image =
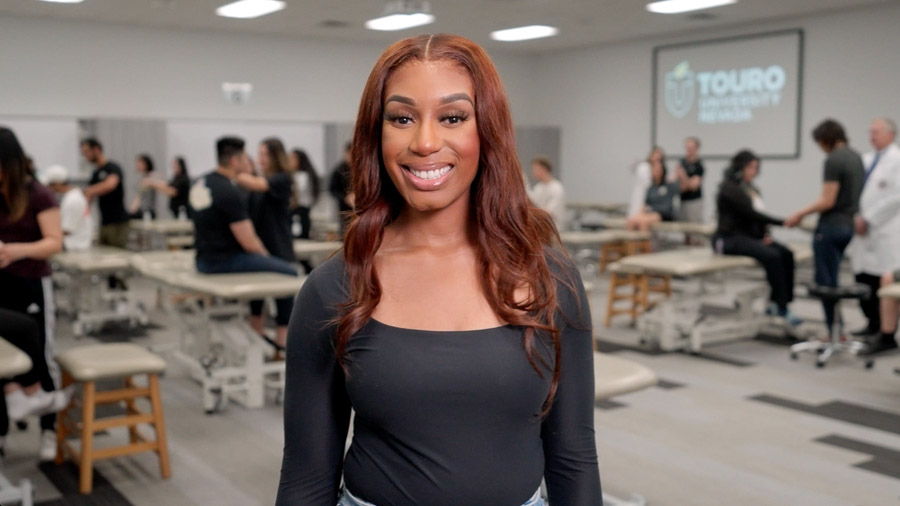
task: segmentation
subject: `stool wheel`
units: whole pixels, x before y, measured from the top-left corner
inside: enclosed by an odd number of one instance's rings
[[[822,359],[817,359],[816,364],[817,368],[824,368],[825,364],[825,361],[820,360]]]
[[[874,360],[870,360],[872,359],[865,361],[865,368],[868,369],[872,369],[874,366]]]
[[[794,361],[795,361],[799,358],[798,357],[797,353],[793,352],[791,352],[790,355],[790,359]]]

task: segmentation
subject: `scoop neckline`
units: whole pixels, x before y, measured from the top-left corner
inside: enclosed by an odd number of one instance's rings
[[[393,326],[382,322],[374,318],[370,318],[370,322],[373,322],[377,325],[388,329],[410,333],[452,334],[482,333],[496,331],[509,328],[514,328],[515,326],[511,324],[507,324],[498,326],[477,329],[461,330],[437,330],[417,329]]]

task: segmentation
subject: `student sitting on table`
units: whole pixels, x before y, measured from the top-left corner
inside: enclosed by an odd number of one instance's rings
[[[747,256],[754,258],[764,267],[770,287],[770,306],[767,310],[768,314],[782,316],[790,325],[799,325],[803,321],[790,311],[789,304],[793,299],[795,262],[793,253],[789,248],[773,240],[769,233],[769,225],[783,226],[784,220],[767,215],[759,191],[753,183],[760,170],[760,159],[752,152],[745,150],[735,155],[726,171],[717,196],[718,224],[713,243],[716,252],[721,254]]]
[[[247,209],[241,204],[241,197],[233,181],[248,162],[243,140],[235,137],[223,137],[217,141],[218,165],[215,171],[199,178],[190,189],[189,200],[193,213],[196,247],[196,263],[198,271],[206,273],[253,272],[275,272],[297,276],[297,271],[288,262],[270,255],[260,240],[249,218]],[[288,322],[293,304],[293,297],[276,299],[277,311],[277,328],[274,342],[262,333],[261,337],[282,350],[286,340]]]
[[[673,221],[676,209],[675,199],[679,194],[680,188],[678,182],[666,183],[666,168],[663,160],[652,165],[651,171],[652,183],[646,193],[644,209],[640,212],[629,217],[627,221],[627,228],[633,230],[648,231],[653,225],[662,221]]]

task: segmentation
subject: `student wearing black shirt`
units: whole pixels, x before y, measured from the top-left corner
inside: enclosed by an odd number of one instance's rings
[[[270,255],[258,236],[250,219],[246,208],[240,204],[240,194],[232,181],[247,163],[243,140],[235,137],[223,137],[217,141],[218,166],[216,170],[198,178],[191,188],[189,196],[189,203],[192,209],[195,234],[196,262],[198,271],[207,273],[248,272],[276,272],[297,276],[297,271],[288,262]],[[284,347],[293,298],[276,299],[278,328],[274,344],[278,347]]]
[[[685,157],[679,160],[675,170],[680,187],[680,204],[678,214],[679,221],[699,223],[703,221],[702,190],[702,184],[705,170],[702,161],[699,156],[700,140],[695,137],[688,137],[685,141]]]
[[[355,213],[346,234],[343,252],[315,269],[302,288],[290,326],[286,368],[284,456],[276,504],[313,506],[356,505],[545,505],[538,489],[545,478],[550,505],[599,506],[602,502],[594,429],[593,367],[590,310],[578,271],[559,244],[552,218],[529,202],[515,149],[513,125],[506,96],[496,70],[486,53],[471,41],[452,35],[422,35],[396,42],[379,58],[363,92],[353,143]],[[352,443],[345,453],[351,410],[355,413]]]
[[[845,250],[853,237],[854,229],[854,217],[859,209],[859,202],[865,177],[865,171],[860,154],[848,147],[848,140],[844,129],[840,123],[830,119],[822,122],[813,130],[813,138],[824,152],[828,155],[824,163],[822,191],[818,199],[795,213],[785,220],[785,226],[796,226],[808,214],[819,213],[819,218],[813,241],[813,247],[815,270],[815,281],[817,285],[834,287],[838,285],[839,268]],[[834,303],[823,301],[826,326],[831,329],[835,318]]]
[[[278,138],[267,138],[260,143],[258,154],[258,163],[263,175],[256,175],[250,172],[241,172],[235,178],[236,184],[249,192],[249,215],[257,233],[264,246],[272,256],[293,264],[296,260],[293,248],[293,239],[291,233],[291,216],[290,209],[293,192],[292,176],[283,144]],[[263,300],[250,302],[251,311],[250,324],[261,335],[264,329]],[[287,306],[280,310],[277,325],[285,335],[291,308]]]
[[[103,151],[102,145],[94,138],[89,138],[82,141],[80,147],[83,157],[95,167],[88,186],[84,191],[85,196],[89,202],[96,198],[99,203],[101,222],[99,237],[99,244],[122,248],[126,246],[130,218],[124,206],[124,178],[122,170],[118,164],[107,159]]]
[[[783,226],[784,220],[767,215],[764,211],[764,206],[759,190],[753,183],[760,171],[760,160],[754,153],[744,150],[735,155],[726,171],[717,196],[718,226],[712,245],[718,254],[746,256],[754,258],[764,267],[771,290],[770,295],[771,306],[766,312],[783,317],[791,325],[798,325],[803,322],[789,310],[789,303],[793,300],[795,263],[792,250],[773,240],[768,229],[770,225]]]
[[[174,218],[180,218],[182,211],[189,218],[190,209],[188,203],[188,195],[190,188],[190,180],[187,171],[185,159],[179,156],[174,159],[172,163],[172,178],[168,183],[154,179],[146,179],[141,183],[169,196],[169,210]]]
[[[354,207],[354,196],[351,186],[351,171],[350,167],[351,159],[351,142],[345,144],[341,163],[336,166],[332,173],[329,185],[329,191],[336,200],[338,204],[340,227],[340,234],[343,238],[346,226],[349,221],[349,215]]]

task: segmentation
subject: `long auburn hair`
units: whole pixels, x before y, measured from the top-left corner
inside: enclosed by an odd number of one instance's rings
[[[31,180],[29,162],[16,136],[12,130],[6,127],[0,127],[0,196],[6,204],[9,214],[9,222],[15,222],[23,217],[29,204],[29,193],[26,189],[28,184]]]
[[[557,389],[560,370],[560,332],[555,322],[558,307],[555,276],[551,272],[544,250],[546,246],[559,247],[559,237],[550,215],[531,204],[526,194],[523,177],[514,144],[514,129],[506,94],[494,65],[483,49],[467,39],[455,35],[440,34],[410,37],[391,45],[379,58],[369,76],[361,99],[352,146],[351,181],[355,199],[355,208],[345,235],[344,256],[349,284],[349,301],[341,306],[336,329],[336,354],[346,371],[344,356],[349,339],[369,321],[382,296],[382,288],[375,268],[374,257],[382,242],[384,228],[396,218],[406,203],[392,183],[384,165],[381,150],[385,86],[393,71],[411,61],[451,61],[466,69],[472,80],[475,93],[475,113],[480,146],[479,169],[471,185],[470,212],[479,264],[481,287],[493,310],[502,321],[523,328],[523,344],[531,366],[543,377],[542,368],[550,368],[546,361],[535,353],[535,331],[542,331],[550,337],[555,356],[551,386],[541,414],[547,414]],[[517,300],[515,291],[524,287],[528,294],[525,300]]]

